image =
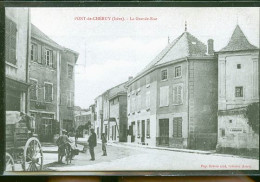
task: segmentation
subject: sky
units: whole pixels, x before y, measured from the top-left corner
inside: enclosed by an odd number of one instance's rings
[[[214,49],[217,51],[226,46],[237,24],[239,25],[251,44],[255,45],[259,48],[259,8],[175,8],[171,7],[161,8],[135,8],[131,7],[111,8],[103,8],[93,7],[89,8],[31,8],[31,22],[52,39],[59,44],[80,53],[75,68],[75,105],[83,108],[87,108],[94,103],[95,98],[110,88],[128,80],[129,76],[134,76],[139,72],[167,46],[169,37],[170,42],[183,33],[185,28],[185,20],[187,23],[187,31],[206,44],[208,39],[214,39]],[[106,20],[90,20],[86,18],[106,17]],[[147,16],[148,20],[139,20]]]

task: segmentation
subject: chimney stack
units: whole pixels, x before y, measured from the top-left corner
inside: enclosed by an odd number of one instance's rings
[[[133,79],[133,76],[129,76],[128,78],[128,82],[129,81]]]
[[[210,55],[214,55],[214,40],[213,39],[209,39],[208,41],[207,54]]]

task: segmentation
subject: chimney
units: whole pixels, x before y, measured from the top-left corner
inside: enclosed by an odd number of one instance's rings
[[[129,76],[128,78],[128,82],[129,81],[133,79],[133,76]]]
[[[208,41],[207,54],[210,55],[214,55],[214,40],[213,39],[209,39]]]

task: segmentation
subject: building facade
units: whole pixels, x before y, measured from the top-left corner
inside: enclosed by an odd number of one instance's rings
[[[255,151],[259,150],[259,135],[253,131],[253,128],[248,125],[248,119],[245,115],[248,105],[255,103],[259,103],[259,74],[258,70],[259,64],[259,50],[255,45],[250,44],[239,25],[237,25],[227,46],[222,49],[218,52],[218,125],[218,150],[224,152],[248,152],[248,150]]]
[[[60,111],[59,109],[60,114],[60,118],[59,120],[62,124],[62,128],[67,130],[68,131],[75,130],[76,128],[76,123],[74,123],[74,103],[75,83],[75,67],[79,54],[76,52],[72,50],[65,48],[61,51],[60,76],[60,79],[59,77],[60,83],[60,92],[59,90],[60,96],[60,101],[59,105]]]
[[[128,125],[129,131],[128,142],[156,146],[166,146],[178,148],[202,149],[206,150],[216,148],[217,132],[217,60],[214,55],[213,40],[208,40],[208,47],[188,32],[186,31],[168,45],[149,65],[127,84]]]
[[[56,121],[59,121],[59,108],[60,96],[59,92],[60,88],[59,80],[60,72],[59,68],[60,62],[60,54],[62,50],[62,47],[52,40],[42,32],[38,28],[32,24],[31,45],[31,50],[30,54],[31,62],[29,71],[31,87],[30,85],[30,114],[35,117],[36,127],[36,133],[38,134],[41,141],[51,141],[56,130],[58,126]]]
[[[28,90],[29,88],[29,69],[30,59],[29,55],[30,47],[31,22],[30,17],[30,10],[27,8],[5,8],[5,81],[6,95],[5,106],[7,111],[18,111],[26,113],[28,112],[29,104],[28,100],[29,98]]]
[[[101,135],[103,128],[103,96],[101,95],[99,96],[95,99],[95,108],[96,118],[94,126],[95,131],[97,135],[97,138],[100,139],[101,139]]]

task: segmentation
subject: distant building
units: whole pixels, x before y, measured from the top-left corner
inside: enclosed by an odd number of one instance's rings
[[[5,90],[6,95],[5,102],[5,107],[7,111],[19,111],[23,112],[28,113],[29,108],[29,104],[28,100],[29,98],[28,89],[30,84],[29,79],[29,69],[30,59],[29,55],[30,51],[30,33],[31,35],[30,10],[27,8],[5,8]]]
[[[101,139],[101,134],[103,130],[103,124],[102,126],[103,120],[103,98],[101,94],[100,96],[98,96],[95,100],[95,108],[96,118],[94,126],[95,131],[97,135],[97,138],[100,139]]]
[[[75,130],[76,128],[74,121],[74,109],[75,81],[75,67],[79,54],[76,52],[72,50],[65,48],[61,51],[60,78],[60,104],[59,102],[60,110],[60,122],[62,122],[61,126],[68,131]]]
[[[234,152],[235,148],[237,153],[242,151],[247,152],[249,150],[254,151],[259,150],[259,135],[253,132],[252,128],[247,124],[248,118],[244,116],[248,105],[254,103],[259,103],[259,48],[249,43],[249,42],[239,26],[237,25],[226,47],[225,47],[218,52],[218,150],[225,152]]]
[[[88,110],[84,109],[83,109],[79,112],[75,112],[75,119],[74,117],[75,123],[75,130],[76,130],[80,132],[80,136],[83,137],[83,132],[89,133],[87,129],[86,131],[86,125],[89,123],[91,123],[91,110],[87,109]]]
[[[213,40],[210,39],[207,46],[195,37],[185,30],[180,36],[170,43],[167,46],[150,64],[127,84],[127,103],[128,125],[129,131],[128,142],[156,146],[164,146],[178,148],[200,149],[204,150],[215,149],[217,140],[217,59],[214,55]]]
[[[98,137],[100,140],[102,132],[106,134],[108,140],[113,141],[119,141],[126,142],[127,138],[127,115],[126,111],[127,109],[126,88],[125,86],[127,82],[118,85],[107,90],[102,94],[95,99],[96,111],[97,115],[97,119],[95,123],[95,129]]]

